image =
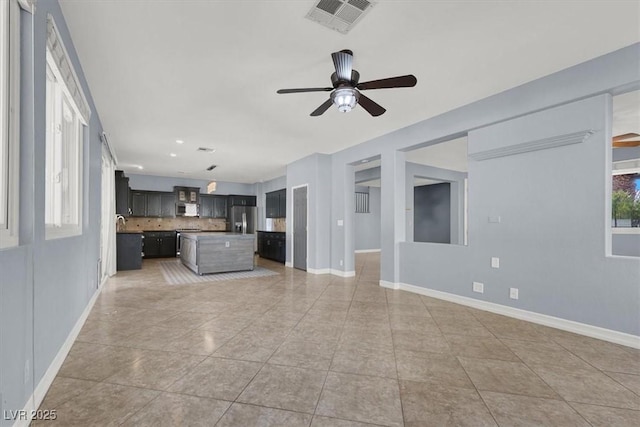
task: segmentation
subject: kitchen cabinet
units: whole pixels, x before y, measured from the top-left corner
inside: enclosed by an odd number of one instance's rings
[[[174,193],[168,192],[142,191],[132,191],[132,216],[145,217],[175,217],[175,198]]]
[[[165,193],[162,193],[160,197],[161,197],[161,217],[175,217],[176,212],[175,211],[175,197],[174,193],[169,192]]]
[[[129,178],[124,175],[123,171],[115,171],[115,178],[116,214],[122,215],[126,217],[130,216],[131,212],[129,204],[130,193],[129,182]]]
[[[155,232],[144,232],[144,257],[147,258],[172,257],[176,256],[176,231],[161,231]]]
[[[281,232],[266,232],[258,231],[258,253],[260,257],[273,260],[281,263],[285,263],[286,251],[286,234]]]
[[[266,193],[266,210],[265,208],[267,218],[286,218],[286,189],[275,191],[275,192]]]
[[[178,203],[196,203],[196,204],[200,203],[200,195],[199,193],[200,189],[196,187],[186,187],[174,186],[175,202]]]
[[[138,191],[131,191],[131,216],[138,217],[142,217],[146,216],[146,207],[147,197],[146,192]]]
[[[218,195],[200,195],[200,218],[227,218],[227,197]]]
[[[128,233],[124,232],[122,233],[117,233],[117,271],[141,269],[142,259],[142,233]]]
[[[248,195],[228,195],[228,206],[256,206],[256,196]]]

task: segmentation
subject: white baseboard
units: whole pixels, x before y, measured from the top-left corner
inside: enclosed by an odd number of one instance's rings
[[[63,344],[35,389],[25,405],[24,409],[27,414],[32,414],[41,404],[70,350],[85,322],[103,288],[103,282],[89,301],[87,305]],[[30,419],[16,421],[12,427],[27,427],[31,422],[31,418],[27,417]]]
[[[317,269],[307,268],[307,272],[311,274],[318,275],[326,274],[330,274],[331,270],[329,268],[321,269]]]
[[[330,273],[333,275],[334,275],[345,278],[354,277],[355,277],[355,271],[345,271],[334,269],[330,269]]]
[[[363,249],[361,250],[356,250],[353,252],[358,253],[372,253],[381,252],[381,249]]]
[[[293,268],[293,263],[291,262],[285,262],[285,267]]]
[[[638,349],[640,349],[640,336],[634,335],[573,321],[552,316],[471,298],[403,283],[393,283],[380,281],[380,285],[386,287],[393,289],[399,289],[447,301],[502,315],[562,330],[610,342]]]
[[[380,280],[379,283],[381,287],[397,290],[398,289],[400,289],[400,285],[399,283],[395,283],[382,280]]]

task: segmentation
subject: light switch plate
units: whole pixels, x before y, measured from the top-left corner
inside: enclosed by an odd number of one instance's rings
[[[519,296],[518,288],[510,288],[509,297],[512,299],[516,300],[520,297]]]
[[[500,261],[498,257],[492,257],[491,260],[491,267],[494,268],[498,269],[500,265],[499,261]]]
[[[337,224],[338,226],[342,226],[344,225],[344,221],[340,219],[341,220],[337,220]]]
[[[489,216],[488,218],[488,222],[491,223],[500,223],[501,221],[501,217],[499,216],[495,216]]]
[[[225,247],[228,247],[226,248],[230,247],[230,242],[228,241],[225,242]]]
[[[479,282],[473,282],[473,292],[482,293],[483,293],[484,289],[484,287],[483,283]]]

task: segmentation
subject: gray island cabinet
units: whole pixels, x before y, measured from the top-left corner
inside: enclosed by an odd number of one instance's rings
[[[181,244],[180,257],[183,264],[198,274],[254,270],[254,247],[255,235],[226,232],[200,232],[198,233],[181,233]]]

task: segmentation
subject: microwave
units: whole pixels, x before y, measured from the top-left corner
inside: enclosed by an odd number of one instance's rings
[[[195,203],[176,203],[176,216],[195,217],[199,216],[199,205]]]

